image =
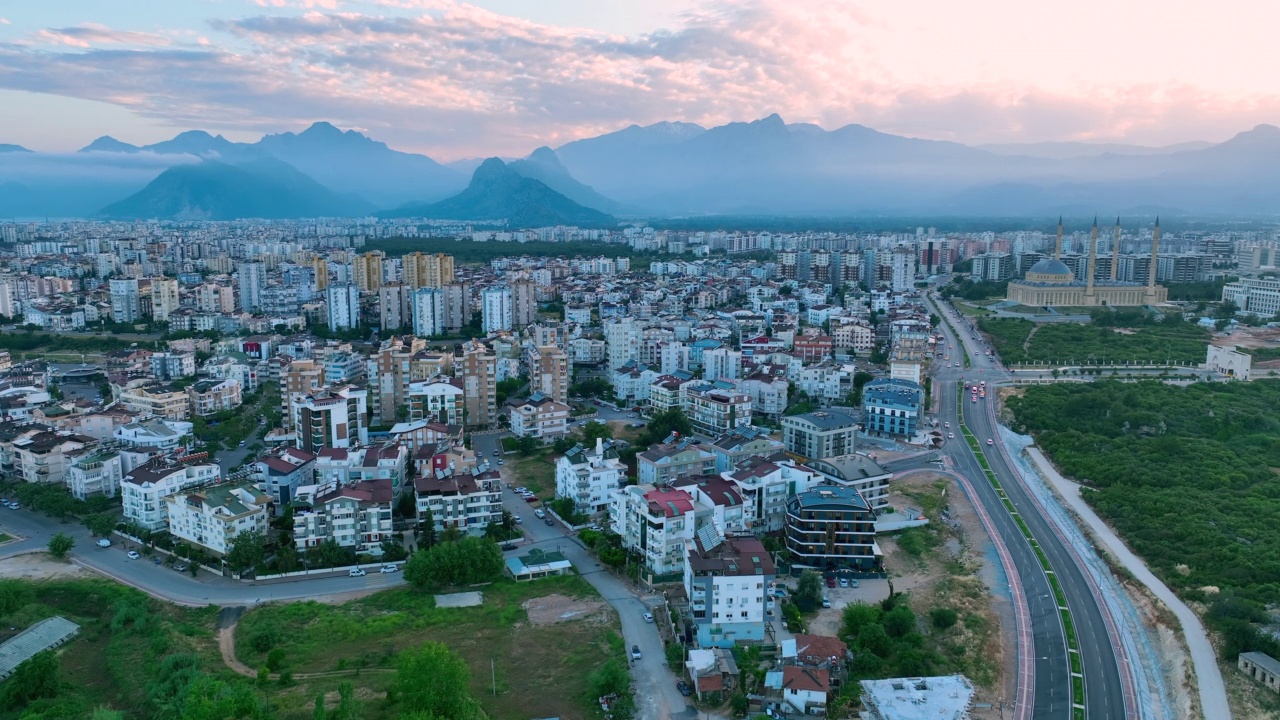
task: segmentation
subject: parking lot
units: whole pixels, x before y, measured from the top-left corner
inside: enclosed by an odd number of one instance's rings
[[[830,600],[832,607],[819,609],[809,622],[809,630],[811,634],[834,636],[838,636],[843,608],[847,605],[854,602],[878,603],[888,597],[889,593],[888,579],[860,579],[857,587],[841,588],[838,584],[833,588],[823,587],[824,596]]]

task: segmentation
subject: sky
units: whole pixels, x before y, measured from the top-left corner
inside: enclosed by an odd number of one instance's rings
[[[1270,32],[1280,24],[1280,3],[1222,0],[1212,3],[1093,0],[1048,4],[1019,0],[818,2],[814,0],[473,0],[64,0],[0,4],[0,141],[43,151],[72,151],[104,133],[137,145],[165,139],[183,130],[200,129],[248,142],[270,132],[299,131],[318,119],[362,131],[399,149],[422,152],[442,160],[489,155],[513,156],[638,124],[683,120],[709,126],[779,114],[785,119],[834,129],[853,122],[897,134],[970,143],[1074,141],[1160,145],[1196,140],[1221,141],[1261,123],[1280,124],[1280,56]]]

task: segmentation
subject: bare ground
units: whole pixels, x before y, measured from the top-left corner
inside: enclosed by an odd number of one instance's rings
[[[58,579],[87,575],[87,571],[81,567],[66,561],[56,560],[44,553],[29,553],[0,560],[0,577],[31,580]]]
[[[602,614],[606,607],[602,601],[571,598],[563,595],[554,594],[527,600],[522,607],[526,610],[530,623],[535,626],[567,621],[585,619]]]

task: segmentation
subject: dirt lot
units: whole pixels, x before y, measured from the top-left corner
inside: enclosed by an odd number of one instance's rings
[[[577,599],[557,594],[529,599],[523,605],[531,624],[535,626],[587,618],[600,613],[606,608],[605,604],[597,600]]]
[[[34,580],[83,576],[88,574],[84,568],[69,562],[55,560],[43,553],[35,553],[15,556],[0,561],[0,577]]]

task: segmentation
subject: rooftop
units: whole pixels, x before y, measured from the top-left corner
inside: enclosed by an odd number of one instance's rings
[[[899,720],[965,720],[974,691],[970,681],[963,675],[887,679],[861,681],[863,704],[874,713],[871,717]]]
[[[818,485],[808,491],[796,494],[788,503],[789,508],[804,510],[821,510],[825,509],[842,510],[851,509],[869,511],[869,506],[858,490],[854,488],[834,485]]]
[[[59,645],[79,632],[79,625],[58,615],[35,623],[4,643],[0,645],[0,678],[5,678],[12,674],[21,664],[42,651]]]
[[[746,576],[757,576],[774,575],[776,570],[772,559],[760,540],[749,536],[725,538],[716,545],[709,548],[700,534],[689,552],[689,565],[695,575]]]
[[[783,423],[794,422],[802,422],[807,423],[821,430],[830,430],[851,428],[857,425],[853,415],[837,410],[823,410],[786,417]]]

